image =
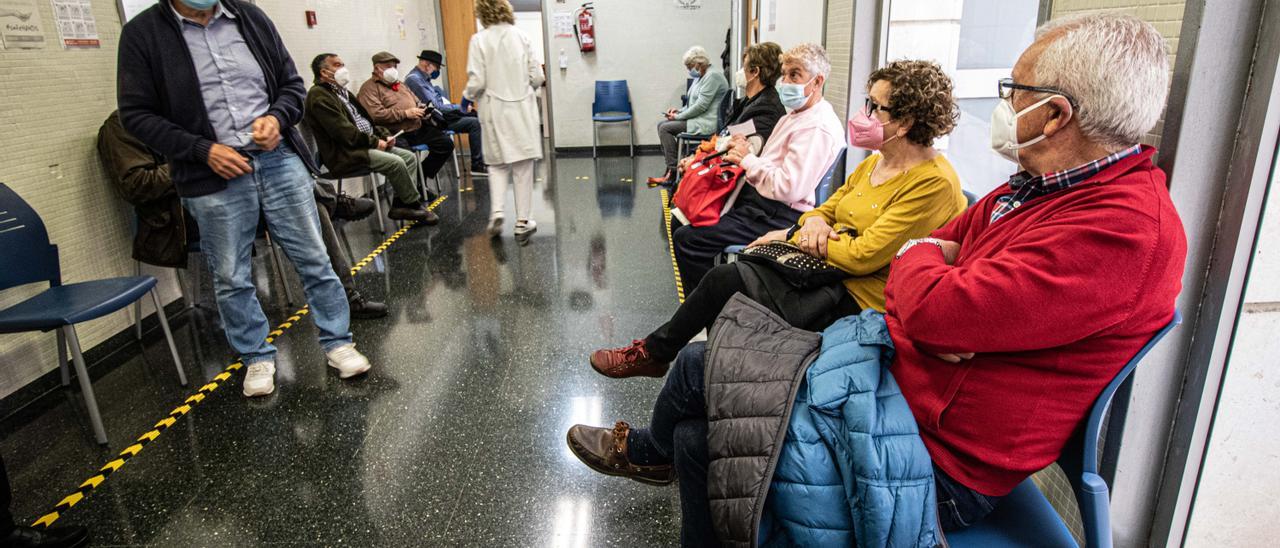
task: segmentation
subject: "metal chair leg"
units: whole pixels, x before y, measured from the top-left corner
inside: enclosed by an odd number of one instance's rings
[[[140,341],[143,335],[142,322],[142,307],[141,300],[139,300],[134,303],[133,311],[134,309],[135,322],[134,326],[135,338]],[[141,276],[142,274],[141,261],[135,261],[135,276]]]
[[[635,146],[635,139],[634,120],[628,120],[630,137],[630,156],[633,157],[635,156],[634,148]]]
[[[55,330],[56,336],[56,340],[58,347],[58,352],[59,366],[61,378],[61,385],[66,388],[70,383],[70,374],[68,360],[66,341],[65,335],[61,329]]]
[[[177,371],[181,386],[185,387],[188,383],[171,331],[162,307],[157,288],[153,288],[150,292],[154,306],[162,313],[158,313],[158,318],[170,350]]]
[[[73,361],[88,413],[96,441],[102,445],[106,445],[108,441],[91,383],[74,326],[65,326],[60,329],[64,332],[71,349]]]
[[[268,252],[273,264],[273,267],[277,274],[283,291],[285,295],[287,307],[292,307],[294,303],[292,292],[287,282],[282,265],[278,250],[271,238],[269,232],[265,232],[265,240],[268,247]]]
[[[592,147],[593,157],[594,158],[598,157],[597,151],[598,133],[598,124],[593,121],[593,143]]]
[[[454,170],[457,177],[462,178],[461,165],[459,161],[459,156],[462,150],[461,144],[462,140],[460,135],[454,134],[454,145],[453,152],[451,153]],[[469,174],[474,176],[474,174],[470,174],[470,170]]]
[[[375,209],[378,217],[379,229],[381,234],[386,235],[386,230],[385,222],[386,221],[381,202],[381,196],[379,180],[379,175],[375,173],[371,173],[366,180],[372,187],[371,197],[375,203]]]
[[[426,180],[425,174],[422,172],[421,165],[423,157],[420,151],[415,150],[414,152],[415,158],[415,162],[419,163],[419,168],[417,172],[417,188],[420,194],[425,197],[427,193],[425,180]]]

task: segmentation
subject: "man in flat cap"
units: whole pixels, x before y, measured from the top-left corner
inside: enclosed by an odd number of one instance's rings
[[[400,61],[393,54],[384,51],[376,53],[372,58],[373,68],[372,77],[362,84],[357,95],[357,100],[370,115],[374,124],[386,128],[393,134],[403,131],[400,142],[409,146],[425,144],[428,148],[429,154],[420,166],[423,176],[434,179],[440,170],[450,158],[453,151],[453,141],[443,134],[442,123],[432,117],[431,112],[434,107],[419,100],[404,82],[398,68]]]

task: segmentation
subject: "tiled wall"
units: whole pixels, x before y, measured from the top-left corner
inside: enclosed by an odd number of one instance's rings
[[[104,175],[96,150],[96,133],[103,119],[115,108],[116,54],[121,27],[115,0],[98,0],[92,3],[102,43],[101,48],[65,50],[58,43],[50,1],[36,1],[46,28],[45,50],[0,50],[0,160],[0,181],[9,185],[35,208],[47,224],[52,241],[60,247],[64,282],[133,274],[134,262],[130,259],[131,215],[127,205],[115,195]],[[383,0],[258,0],[258,4],[273,18],[308,83],[311,79],[307,66],[311,56],[325,49],[346,56],[357,84],[371,71],[370,55],[385,48],[411,63],[419,50],[439,44],[435,2],[428,0],[387,1]],[[53,333],[0,335],[0,398],[58,366]],[[85,350],[132,325],[132,309],[78,326],[79,335]],[[0,292],[0,309],[37,293],[40,287],[30,286]],[[167,269],[145,269],[163,280],[162,296],[167,303],[179,295]],[[307,30],[303,13],[308,9],[318,11],[319,27]],[[404,37],[400,33],[401,11],[403,7]],[[3,264],[0,268],[15,268],[19,265]]]

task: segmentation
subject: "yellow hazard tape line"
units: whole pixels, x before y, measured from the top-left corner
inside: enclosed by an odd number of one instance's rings
[[[62,514],[79,503],[140,452],[164,432],[225,383],[231,379],[232,373],[242,368],[242,363],[238,361],[229,365],[209,382],[188,397],[166,417],[155,424],[152,429],[138,437],[135,443],[122,450],[117,457],[100,468],[97,473],[80,484],[75,491],[58,502],[52,510],[34,522],[33,527],[50,527],[60,518]],[[417,221],[406,224],[376,248],[367,256],[352,267],[351,271],[353,275],[366,266],[415,225]],[[271,331],[266,340],[269,344],[309,313],[309,308],[304,306]],[[427,209],[434,209],[448,197],[442,196],[429,205]]]
[[[674,242],[672,237],[671,212],[669,205],[669,195],[667,189],[662,189],[660,192],[664,221],[670,256],[672,264],[677,295],[679,302],[683,303],[685,299],[685,295],[681,276],[674,250]]]

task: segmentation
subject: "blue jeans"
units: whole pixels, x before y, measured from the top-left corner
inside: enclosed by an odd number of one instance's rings
[[[646,429],[632,429],[628,436],[628,459],[636,465],[673,464],[679,479],[682,518],[681,535],[683,546],[713,546],[718,544],[712,524],[707,487],[709,458],[705,393],[706,343],[696,341],[681,350],[666,377],[666,381],[655,402],[650,427]],[[935,466],[934,471],[937,490],[939,526],[947,532],[965,528],[986,516],[998,504],[999,498],[980,494],[958,483]]]
[[[251,273],[251,253],[260,215],[264,216],[273,240],[282,247],[301,279],[322,346],[326,352],[352,341],[349,329],[349,306],[342,286],[331,265],[321,234],[313,187],[314,181],[301,160],[283,141],[274,151],[249,153],[252,173],[230,180],[226,189],[216,193],[182,200],[185,207],[196,220],[201,234],[202,249],[211,270],[219,310],[229,344],[245,365],[274,359],[276,348],[266,341],[270,328],[257,296]]]

